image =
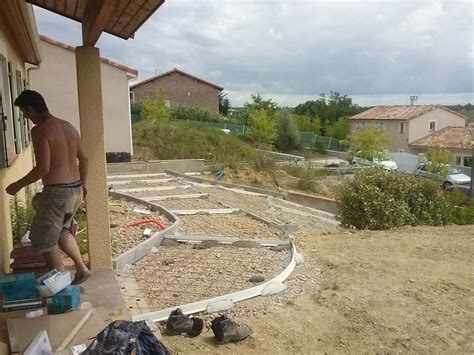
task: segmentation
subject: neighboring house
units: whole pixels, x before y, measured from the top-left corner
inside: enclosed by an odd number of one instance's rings
[[[14,100],[26,85],[27,71],[25,67],[25,62],[35,65],[41,62],[40,50],[35,20],[31,5],[21,2],[1,1],[0,6],[0,272],[9,271],[10,257],[10,252],[13,246],[10,204],[11,199],[5,190],[8,185],[22,177],[33,168],[32,147],[28,122],[22,115],[20,110],[13,105]],[[17,194],[19,199],[25,201],[25,189]]]
[[[391,144],[388,150],[400,152],[408,151],[409,144],[432,133],[449,126],[465,126],[465,117],[458,113],[440,105],[395,105],[391,106],[378,106],[365,111],[350,118],[350,131],[352,132],[357,129],[366,129],[369,124],[374,124],[375,126],[384,130],[391,136]]]
[[[453,160],[452,164],[465,172],[470,174],[470,169],[473,163],[472,159],[474,146],[474,128],[468,127],[446,127],[427,136],[410,143],[409,148],[413,153],[423,153],[428,149],[432,147],[441,147],[449,150],[453,156]]]
[[[218,95],[224,88],[175,68],[171,70],[134,84],[130,86],[130,90],[132,101],[136,102],[140,101],[143,97],[153,98],[159,91],[163,94],[166,100],[170,102],[171,106],[176,106],[197,107],[206,109],[215,112],[219,112],[219,100]]]
[[[79,105],[78,100],[75,48],[64,43],[40,35],[40,41],[43,58],[40,69],[31,71],[30,78],[30,85],[33,90],[37,90],[44,96],[49,109],[55,115],[70,122],[80,131]],[[102,94],[104,115],[105,142],[107,162],[115,162],[130,161],[133,152],[128,81],[137,77],[138,71],[101,57]]]

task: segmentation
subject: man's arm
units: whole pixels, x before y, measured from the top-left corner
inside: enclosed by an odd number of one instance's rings
[[[49,172],[50,168],[50,150],[49,143],[46,137],[35,127],[31,132],[34,151],[36,163],[36,165],[29,173],[19,180],[9,185],[6,190],[10,195],[14,195],[24,187],[33,183],[45,176]]]
[[[87,188],[86,186],[89,167],[88,160],[89,162],[89,160],[86,154],[80,138],[79,136],[78,139],[78,145],[77,158],[79,162],[79,168],[80,178],[82,185],[84,198],[87,194]]]

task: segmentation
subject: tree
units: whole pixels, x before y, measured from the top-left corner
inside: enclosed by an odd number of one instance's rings
[[[435,146],[428,149],[425,155],[425,164],[427,171],[432,172],[430,173],[438,174],[442,176],[446,176],[449,171],[449,165],[452,161],[452,154],[447,150],[439,146]]]
[[[278,110],[278,105],[271,99],[263,99],[258,93],[257,95],[251,94],[251,101],[250,103],[248,102],[244,104],[244,108],[249,112],[262,109],[266,111],[268,116],[274,119]]]
[[[157,92],[154,98],[147,98],[142,99],[141,104],[141,111],[140,115],[143,120],[147,120],[155,122],[166,121],[168,120],[170,115],[170,111],[166,105],[166,101],[163,94],[161,92]]]
[[[276,135],[275,128],[275,122],[273,118],[269,116],[268,112],[262,108],[251,112],[250,116],[250,120],[251,126],[247,133],[248,138],[259,145],[264,144],[271,144]]]
[[[317,134],[319,134],[320,130],[320,121],[319,117],[315,116],[313,117],[307,114],[301,115],[295,114],[291,114],[291,117],[294,122],[295,123],[298,130],[308,132],[313,132]]]
[[[299,141],[299,137],[294,123],[290,115],[288,110],[281,110],[278,121],[276,125],[276,138],[274,142],[277,148],[281,151],[289,151],[298,147]]]
[[[219,113],[225,116],[228,116],[228,113],[231,108],[231,104],[229,99],[226,94],[221,91],[218,95],[219,105]]]
[[[346,140],[349,134],[349,121],[347,117],[340,117],[335,121],[328,124],[327,123],[326,130],[326,135],[329,137],[335,138],[341,140]]]
[[[382,150],[387,147],[391,140],[390,136],[382,129],[377,128],[373,125],[369,123],[367,129],[358,129],[353,131],[350,137],[349,142],[351,151],[355,153],[358,157],[367,159],[368,158],[383,158]]]

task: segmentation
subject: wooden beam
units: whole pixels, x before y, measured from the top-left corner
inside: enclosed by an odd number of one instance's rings
[[[109,20],[111,15],[115,9],[115,5],[113,0],[88,0],[84,12],[82,19],[82,24],[83,46],[93,46],[95,45]]]

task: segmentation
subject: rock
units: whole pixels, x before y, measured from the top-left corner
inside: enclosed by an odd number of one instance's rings
[[[248,281],[254,283],[260,283],[265,281],[264,277],[262,276],[254,276],[250,277]]]
[[[219,245],[219,242],[215,240],[206,240],[202,242],[193,246],[193,249],[207,249],[213,247],[215,247]]]
[[[233,308],[234,304],[231,300],[221,300],[223,301],[212,302],[214,303],[209,303],[206,308],[206,312],[209,313],[213,313],[227,311]]]
[[[174,264],[174,259],[170,258],[165,258],[167,259],[164,259],[162,263],[164,264],[162,265],[167,265]]]

